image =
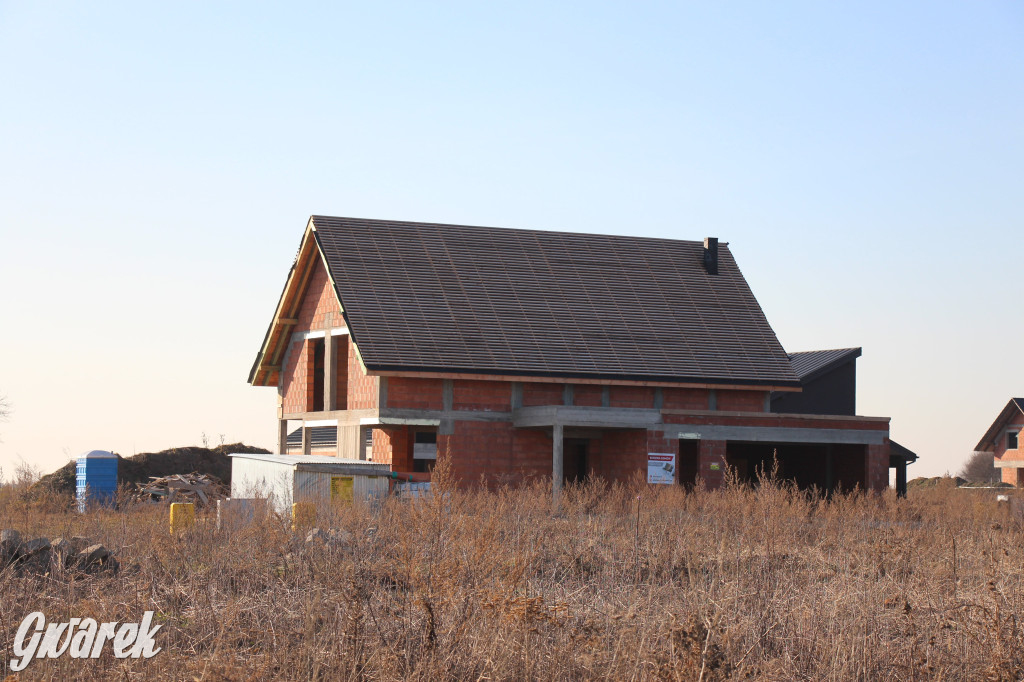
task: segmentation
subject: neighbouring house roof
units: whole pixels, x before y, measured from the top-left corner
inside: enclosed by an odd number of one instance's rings
[[[719,275],[709,275],[703,266],[704,250],[702,242],[620,236],[312,216],[309,227],[327,267],[362,361],[369,372],[393,372],[582,378],[796,387],[800,385],[785,353],[725,243],[719,246]],[[253,383],[273,383],[261,351],[249,379]],[[272,325],[263,349],[271,345]]]
[[[975,447],[975,451],[988,451],[993,449],[992,447],[994,440],[1007,421],[1019,414],[1024,413],[1024,398],[1011,398],[995,420]]]
[[[788,354],[792,367],[802,384],[812,380],[836,367],[861,356],[862,348],[852,348],[798,352]]]

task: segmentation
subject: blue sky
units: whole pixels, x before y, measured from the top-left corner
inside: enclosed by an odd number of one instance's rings
[[[1024,302],[1017,286],[1024,257],[1024,8],[1018,3],[573,3],[215,3],[0,3],[0,390],[15,410],[0,430],[0,464],[8,475],[21,459],[48,471],[82,450],[106,447],[127,454],[221,438],[273,447],[274,393],[244,383],[310,213],[696,239],[713,234],[728,242],[787,350],[860,346],[858,412],[892,417],[892,436],[923,456],[911,476],[955,471],[1010,395],[1024,395]]]

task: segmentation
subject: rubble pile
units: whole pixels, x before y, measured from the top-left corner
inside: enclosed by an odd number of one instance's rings
[[[23,570],[27,569],[42,573],[50,572],[57,569],[72,570],[88,573],[110,572],[115,574],[119,569],[119,563],[111,551],[102,545],[94,543],[88,538],[77,536],[67,539],[59,537],[54,538],[38,537],[24,540],[18,530],[6,529],[0,532],[0,570],[12,566]]]
[[[228,496],[228,490],[221,480],[211,475],[195,472],[185,475],[176,474],[163,477],[150,477],[149,482],[136,484],[136,489],[133,495],[133,500],[149,502],[181,502],[192,503],[199,507],[204,507]]]

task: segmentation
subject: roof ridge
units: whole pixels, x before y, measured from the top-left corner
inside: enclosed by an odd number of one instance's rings
[[[547,230],[531,228],[504,227],[485,225],[471,225],[459,223],[448,223],[362,218],[347,216],[331,216],[314,214],[310,216],[316,226],[316,219],[336,221],[348,221],[366,224],[394,225],[416,227],[462,228],[480,230],[492,230],[507,233],[514,232],[541,235],[559,235],[575,237],[600,237],[620,239],[693,244],[703,247],[703,240],[698,240],[648,236],[561,230]],[[730,242],[724,241],[719,241],[719,247],[728,247]]]

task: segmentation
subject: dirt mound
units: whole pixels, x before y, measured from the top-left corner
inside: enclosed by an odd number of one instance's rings
[[[910,480],[907,484],[908,488],[923,487],[935,487],[939,486],[958,487],[965,485],[968,481],[960,477],[939,476],[928,478],[921,477]]]
[[[268,454],[268,450],[237,443],[218,446],[214,448],[194,447],[173,448],[156,453],[142,453],[126,458],[118,456],[118,484],[134,487],[139,483],[147,483],[151,477],[160,477],[195,472],[214,476],[230,485],[231,470],[230,453]],[[76,462],[72,461],[56,471],[40,479],[32,488],[48,489],[61,495],[74,495],[76,490]]]

